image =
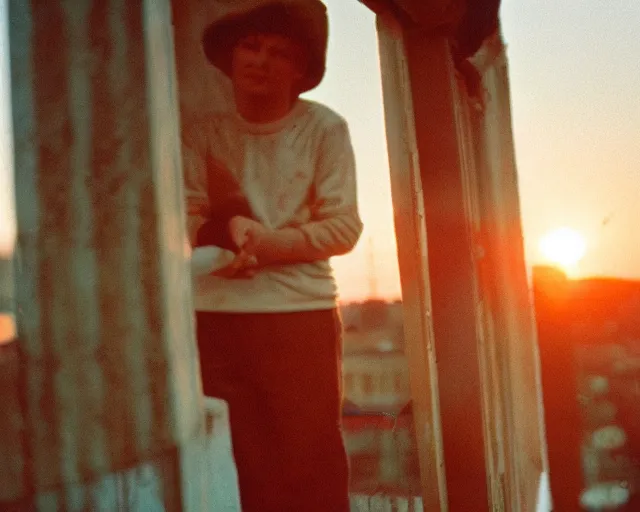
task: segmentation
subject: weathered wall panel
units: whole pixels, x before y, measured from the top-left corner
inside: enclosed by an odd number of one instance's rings
[[[30,3],[16,0],[9,3],[13,121],[14,125],[19,267],[17,274],[18,384],[19,410],[10,412],[22,422],[23,445],[15,446],[10,460],[22,461],[21,481],[4,482],[6,472],[0,472],[4,500],[86,480],[130,466],[170,450],[194,435],[201,424],[200,384],[191,324],[191,304],[188,298],[188,269],[183,241],[182,212],[182,201],[165,202],[167,188],[182,194],[177,142],[164,149],[174,155],[159,157],[151,138],[166,136],[167,143],[178,134],[173,98],[161,95],[170,81],[171,67],[164,66],[165,77],[152,74],[159,55],[166,51],[166,38],[171,38],[168,3],[115,0],[104,2],[62,0]]]
[[[239,494],[237,487],[237,477],[232,456],[227,407],[223,401],[205,398],[205,418],[206,428],[203,435],[186,443],[178,450],[169,450],[131,468],[106,475],[84,485],[78,484],[68,485],[11,503],[0,502],[0,509],[4,512],[79,512],[83,511],[108,512],[124,510],[132,512],[174,512],[180,510],[196,512],[240,512]],[[176,493],[177,485],[181,483],[181,490]]]

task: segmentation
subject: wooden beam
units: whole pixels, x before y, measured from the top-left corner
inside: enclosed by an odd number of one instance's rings
[[[466,0],[358,0],[377,14],[392,14],[400,22],[420,25],[423,29],[432,30],[444,27],[454,28],[463,16],[467,8]]]
[[[485,457],[484,420],[482,408],[484,383],[480,368],[480,361],[477,281],[471,236],[471,206],[469,202],[468,169],[463,155],[464,144],[460,113],[461,100],[448,41],[443,37],[431,36],[420,29],[405,31],[405,40],[411,84],[420,170],[424,202],[433,326],[437,359],[441,419],[449,509],[454,510],[490,510],[488,475]]]
[[[455,27],[465,13],[467,6],[467,0],[391,0],[394,4],[405,11],[414,21],[420,25],[422,29],[430,31],[440,27]]]
[[[405,349],[410,371],[412,406],[421,476],[424,511],[447,511],[447,496],[438,393],[438,376],[433,332],[430,313],[431,309],[426,250],[426,238],[423,197],[417,151],[411,91],[406,57],[401,32],[391,16],[378,16],[378,32],[384,99],[386,128],[399,265],[403,299]]]

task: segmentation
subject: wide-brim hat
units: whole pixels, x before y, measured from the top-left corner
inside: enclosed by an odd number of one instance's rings
[[[319,0],[249,0],[232,9],[204,29],[202,41],[204,52],[210,62],[228,76],[231,74],[232,52],[238,40],[249,32],[260,32],[284,35],[296,40],[306,48],[308,60],[304,76],[300,85],[300,93],[308,91],[319,85],[325,75],[328,37],[328,22],[326,6]]]

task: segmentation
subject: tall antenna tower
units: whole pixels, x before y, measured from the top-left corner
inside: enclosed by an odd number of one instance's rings
[[[368,241],[368,250],[369,284],[369,294],[371,299],[374,299],[378,298],[378,288],[377,275],[375,263],[375,250],[372,236],[369,236]]]

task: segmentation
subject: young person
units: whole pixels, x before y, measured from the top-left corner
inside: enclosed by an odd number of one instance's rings
[[[199,277],[195,286],[197,333],[205,395],[224,398],[229,405],[233,449],[238,471],[242,507],[245,512],[348,512],[348,463],[341,432],[341,382],[342,326],[337,307],[337,290],[329,258],[351,251],[363,230],[357,207],[354,157],[346,121],[325,106],[298,98],[300,94],[317,86],[324,76],[328,31],[326,8],[320,0],[255,0],[237,8],[204,30],[203,45],[208,60],[232,79],[236,111],[221,114],[190,127],[184,141],[183,153],[191,245],[225,245],[238,254],[230,273]],[[229,202],[229,188],[215,178],[228,172],[239,186],[246,204]]]

